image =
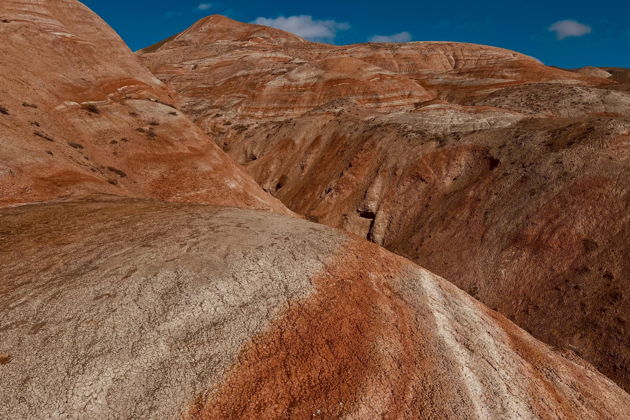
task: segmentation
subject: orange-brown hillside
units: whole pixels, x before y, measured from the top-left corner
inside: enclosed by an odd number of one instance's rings
[[[291,209],[314,220],[361,235],[440,274],[548,343],[577,352],[630,390],[630,248],[630,168],[628,159],[630,135],[630,100],[622,69],[568,71],[543,65],[535,59],[500,48],[449,42],[424,42],[335,46],[303,41],[277,30],[235,22],[221,16],[211,16],[159,46],[139,53],[150,69],[182,96],[182,109],[262,185]]]

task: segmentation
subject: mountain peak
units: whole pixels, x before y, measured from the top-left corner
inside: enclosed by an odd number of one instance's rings
[[[174,47],[206,45],[212,43],[246,42],[256,44],[276,45],[281,46],[308,43],[303,38],[285,31],[260,25],[240,22],[222,15],[214,14],[203,18],[181,33],[139,51],[141,53],[151,53],[157,51],[167,44]]]

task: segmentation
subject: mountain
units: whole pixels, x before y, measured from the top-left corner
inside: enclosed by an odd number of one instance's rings
[[[627,88],[627,69],[585,69],[573,71],[546,66],[531,57],[499,48],[450,42],[423,42],[337,46],[309,42],[275,29],[241,23],[212,15],[172,38],[138,53],[149,68],[182,97],[182,109],[267,190],[294,211],[310,219],[360,235],[443,276],[547,343],[576,352],[629,391],[630,387],[630,249],[627,244],[630,237],[630,93]]]
[[[331,228],[298,219],[257,211],[175,203],[115,198],[19,206],[0,210],[0,331],[0,418],[177,418],[200,419],[352,418],[551,418],[626,419],[630,396],[573,354],[548,347],[449,283],[406,260],[368,242]]]
[[[67,0],[3,0],[0,6],[0,32],[2,36],[0,70],[0,206],[55,199],[64,199],[100,194],[134,197],[150,197],[171,201],[197,202],[257,208],[290,213],[280,202],[263,192],[257,184],[225,155],[200,129],[178,110],[175,95],[146,69],[111,28],[79,2]]]

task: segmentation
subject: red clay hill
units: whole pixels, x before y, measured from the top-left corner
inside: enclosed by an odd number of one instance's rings
[[[172,92],[141,65],[118,36],[102,20],[77,1],[25,1],[3,0],[0,6],[0,32],[2,36],[0,68],[0,206],[28,202],[102,194],[136,197],[150,197],[171,201],[199,202],[257,208],[289,213],[281,203],[263,192],[255,182],[236,165],[194,124],[176,108],[176,99]]]

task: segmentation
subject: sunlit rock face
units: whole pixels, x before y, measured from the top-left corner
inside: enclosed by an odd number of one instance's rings
[[[303,220],[252,210],[114,198],[0,208],[0,332],[0,417],[38,419],[62,418],[259,419],[296,418],[468,418],[472,419],[541,418],[622,419],[627,413],[630,396],[571,352],[562,352],[547,346],[445,280],[376,245],[331,228]]]
[[[0,206],[53,199],[65,199],[94,194],[160,198],[164,200],[198,202],[265,209],[289,213],[281,203],[263,192],[254,181],[222,152],[205,133],[178,109],[173,93],[144,67],[111,28],[79,2],[67,0],[3,0],[0,4],[0,32],[3,41],[0,45],[0,108]]]
[[[576,352],[628,390],[630,386],[630,281],[630,251],[626,245],[630,232],[630,174],[628,155],[630,136],[630,79],[625,69],[586,69],[571,71],[545,66],[531,57],[499,48],[450,42],[424,42],[336,46],[307,42],[282,31],[211,16],[164,42],[140,51],[142,62],[181,96],[183,110],[264,188],[295,211],[311,219],[361,235],[442,275],[546,342]]]

